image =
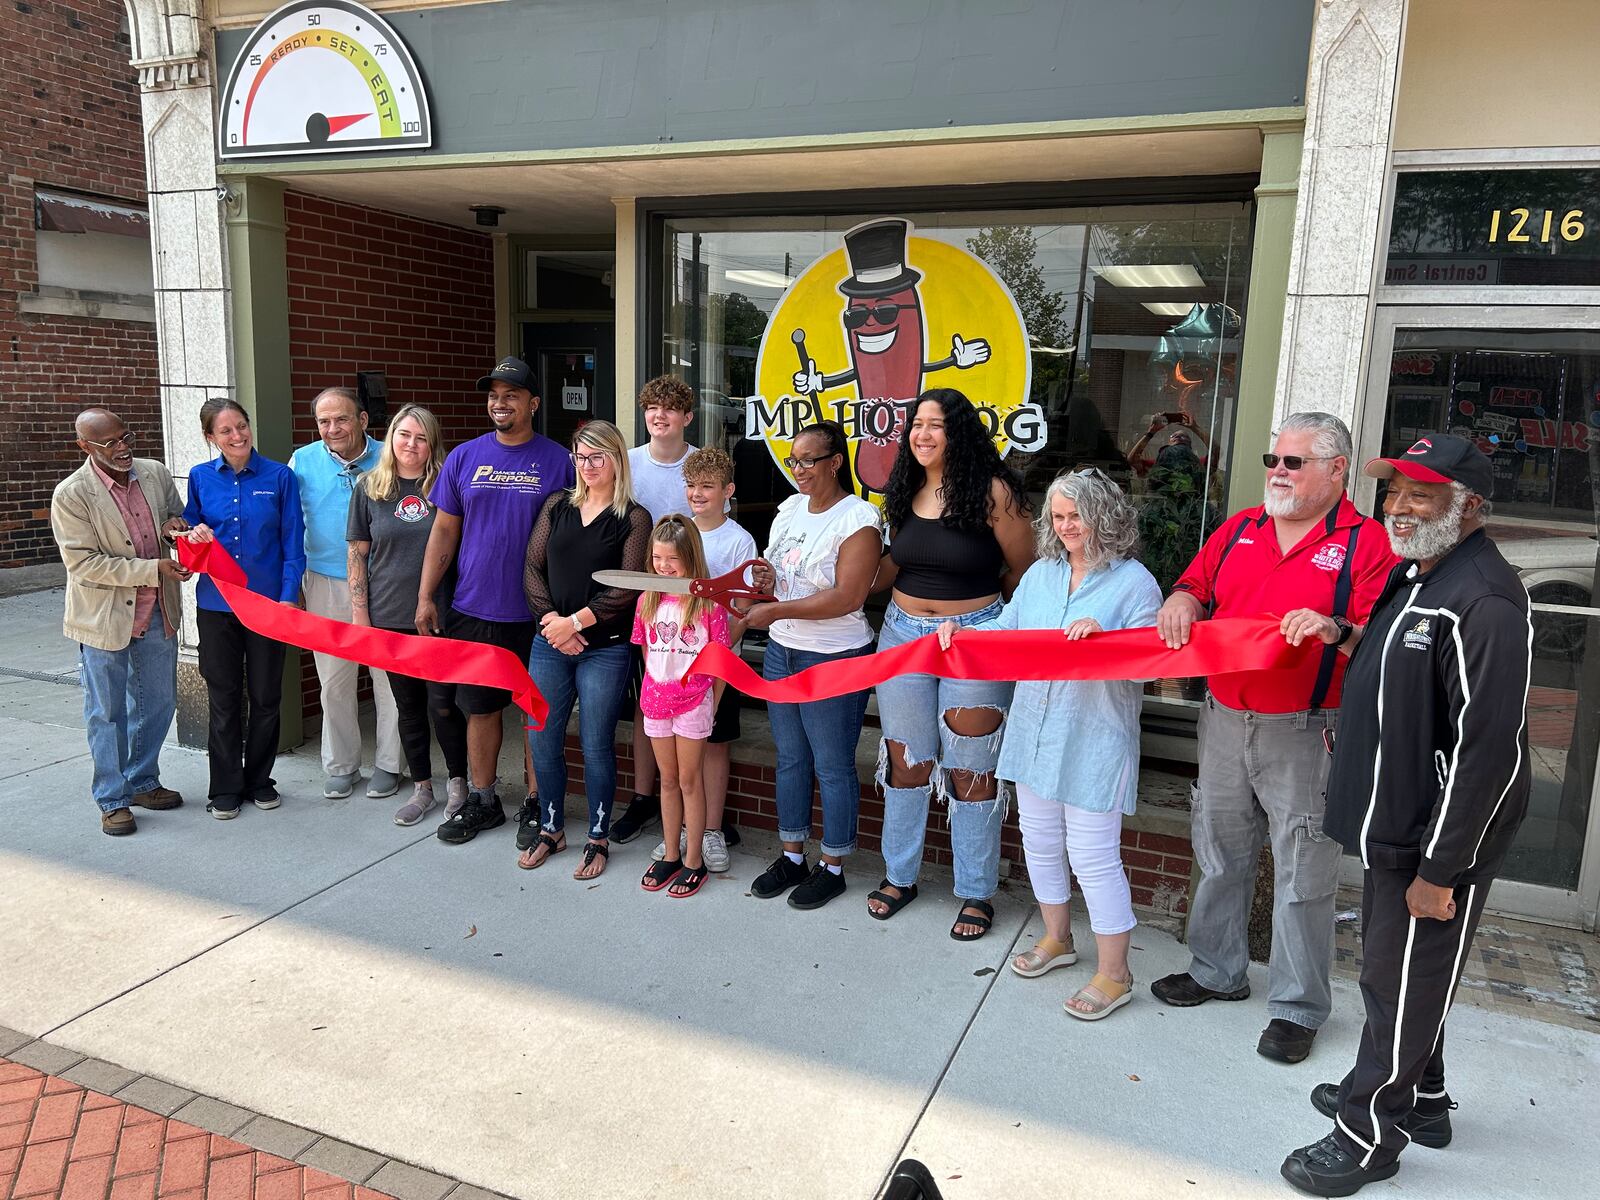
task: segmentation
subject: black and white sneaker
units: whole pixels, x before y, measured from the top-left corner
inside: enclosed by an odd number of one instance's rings
[[[281,803],[281,798],[275,786],[269,784],[256,789],[252,795],[252,802],[259,810],[272,810],[278,808]]]
[[[1311,1194],[1324,1197],[1345,1197],[1353,1195],[1367,1184],[1384,1180],[1397,1174],[1399,1165],[1398,1158],[1366,1168],[1340,1145],[1335,1134],[1331,1133],[1319,1141],[1296,1150],[1287,1157],[1281,1167],[1281,1174],[1291,1184]]]
[[[212,798],[207,806],[207,812],[219,820],[231,820],[238,816],[242,806],[242,798],[234,794]]]
[[[766,870],[754,880],[751,886],[751,894],[757,898],[775,898],[792,887],[805,881],[810,873],[804,861],[796,865],[785,853],[780,853]]]
[[[473,795],[461,809],[439,826],[436,835],[439,840],[451,844],[463,844],[473,839],[481,832],[498,827],[506,822],[506,816],[497,798],[490,794],[487,804],[477,795]]]
[[[797,909],[808,910],[822,907],[845,891],[846,885],[842,871],[833,871],[820,860],[807,879],[794,888],[788,899],[789,906]]]
[[[518,826],[516,844],[519,851],[526,851],[536,843],[540,830],[540,807],[537,797],[526,796],[514,817]]]
[[[645,828],[660,821],[660,800],[653,795],[634,794],[626,811],[612,823],[609,832],[609,841],[625,844],[636,839]]]

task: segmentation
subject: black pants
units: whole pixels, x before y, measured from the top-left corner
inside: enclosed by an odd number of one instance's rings
[[[247,630],[233,613],[201,609],[197,614],[199,633],[198,665],[208,690],[210,716],[208,742],[211,799],[235,795],[246,801],[275,782],[270,774],[279,743],[281,694],[285,652],[284,644]]]
[[[1354,1067],[1341,1083],[1336,1135],[1344,1148],[1368,1167],[1392,1161],[1410,1141],[1398,1123],[1415,1108],[1435,1112],[1450,1105],[1444,1079],[1443,1030],[1492,880],[1455,888],[1456,915],[1449,921],[1412,918],[1404,898],[1415,872],[1370,868],[1364,876],[1362,990],[1366,1019]]]
[[[398,730],[409,773],[415,782],[431,780],[430,719],[444,756],[449,778],[466,778],[468,774],[466,718],[454,703],[430,705],[428,682],[392,671],[387,674],[396,704]],[[388,631],[417,636],[415,630],[394,628]]]

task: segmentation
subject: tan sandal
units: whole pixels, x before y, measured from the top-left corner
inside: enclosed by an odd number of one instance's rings
[[[1101,1020],[1117,1009],[1132,1001],[1133,995],[1133,981],[1131,977],[1125,984],[1097,972],[1088,983],[1065,1002],[1063,1006],[1066,1013],[1081,1020],[1092,1021]],[[1087,1012],[1073,1007],[1072,1001],[1082,1001],[1092,1006]],[[1099,1000],[1088,994],[1091,988],[1103,997]]]
[[[1079,960],[1072,941],[1063,942],[1047,935],[1039,940],[1033,949],[1011,959],[1011,968],[1015,974],[1025,978],[1033,978],[1041,976],[1052,969],[1074,965]]]

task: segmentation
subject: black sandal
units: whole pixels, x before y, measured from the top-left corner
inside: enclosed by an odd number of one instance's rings
[[[684,867],[681,860],[663,860],[654,861],[641,878],[641,887],[648,892],[657,892],[668,886]]]
[[[881,921],[888,920],[918,897],[918,887],[915,883],[904,888],[893,884],[886,876],[880,884],[878,888],[895,887],[902,893],[898,897],[892,896],[880,890],[875,890],[869,893],[867,898],[869,902],[875,900],[886,906],[886,911],[880,912],[873,909],[869,903],[868,910],[870,916]]]
[[[568,846],[563,832],[554,836],[542,830],[532,845],[519,854],[518,866],[523,869],[537,869],[547,863],[552,856],[565,850]],[[538,863],[524,861],[541,846],[547,847],[547,853]]]
[[[709,876],[709,871],[702,863],[702,867],[693,869],[685,868],[679,872],[668,888],[669,898],[686,898],[692,896],[698,892]]]
[[[597,856],[609,860],[609,849],[607,845],[590,841],[585,844],[581,863],[578,870],[574,872],[574,878],[580,881],[597,878],[603,873],[604,867],[593,875],[585,875],[581,873],[589,868]]]
[[[984,936],[991,928],[994,915],[994,907],[985,900],[963,900],[962,909],[952,926],[950,934],[953,940],[964,941],[977,940]],[[957,933],[957,927],[963,925],[979,926],[979,933]],[[967,914],[966,909],[976,909],[980,911],[981,916],[972,916]]]

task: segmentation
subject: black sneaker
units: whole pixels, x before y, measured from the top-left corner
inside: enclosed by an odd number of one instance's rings
[[[785,853],[781,853],[751,885],[751,895],[764,899],[777,897],[790,888],[806,880],[810,870],[803,862],[796,864]]]
[[[256,808],[263,810],[273,810],[280,806],[281,798],[275,786],[269,784],[254,790],[251,799]]]
[[[540,808],[538,798],[527,795],[515,815],[518,828],[516,839],[516,844],[519,851],[529,850],[536,842],[540,831]]]
[[[1441,1149],[1449,1145],[1453,1137],[1449,1114],[1456,1106],[1447,1096],[1441,1100],[1419,1102],[1418,1107],[1400,1121],[1400,1126],[1415,1144],[1428,1148]],[[1323,1083],[1314,1088],[1310,1096],[1314,1108],[1331,1119],[1336,1118],[1339,1110],[1339,1085],[1335,1083]]]
[[[485,803],[476,796],[472,796],[460,810],[437,828],[436,835],[438,839],[450,844],[462,844],[470,841],[481,832],[498,827],[506,822],[506,817],[498,799],[491,796],[489,802]]]
[[[1365,1168],[1339,1144],[1335,1135],[1331,1133],[1319,1141],[1292,1152],[1282,1164],[1281,1173],[1291,1184],[1314,1195],[1325,1197],[1346,1197],[1354,1194],[1367,1184],[1389,1178],[1398,1173],[1398,1158]]]
[[[657,797],[635,793],[626,811],[612,823],[609,832],[609,840],[624,844],[636,839],[646,827],[660,821],[660,805]]]
[[[731,817],[725,817],[721,826],[721,831],[724,837],[725,843],[730,848],[738,846],[742,841],[736,825]]]
[[[207,806],[207,812],[217,819],[222,820],[231,820],[238,816],[242,806],[242,798],[237,795],[228,795],[212,798]]]
[[[791,907],[803,910],[820,908],[844,892],[847,887],[842,871],[835,872],[820,860],[807,879],[796,887],[789,895],[788,902]]]
[[[1273,1060],[1291,1064],[1299,1063],[1309,1056],[1316,1036],[1316,1030],[1284,1019],[1273,1018],[1260,1036],[1257,1049],[1259,1054]]]
[[[1166,1004],[1177,1007],[1192,1007],[1213,999],[1229,1001],[1240,1001],[1248,998],[1251,992],[1248,983],[1236,991],[1224,992],[1215,991],[1199,984],[1186,972],[1169,975],[1152,983],[1150,992]]]

